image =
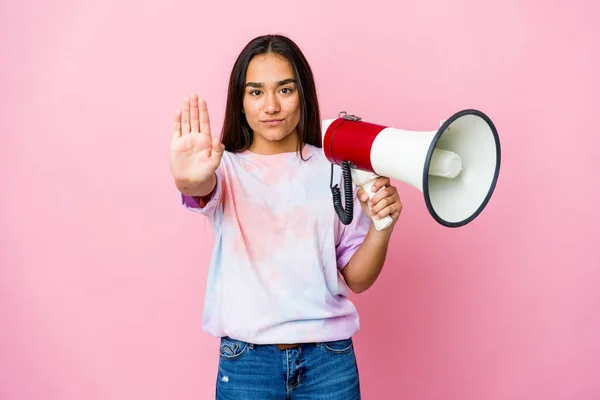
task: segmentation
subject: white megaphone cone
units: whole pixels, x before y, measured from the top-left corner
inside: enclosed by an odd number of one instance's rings
[[[339,118],[322,120],[323,150],[330,163],[350,167],[354,184],[363,188],[373,197],[370,187],[379,175],[405,182],[423,192],[428,211],[437,222],[448,227],[457,227],[465,225],[477,217],[486,206],[495,188],[500,168],[500,143],[496,129],[491,120],[481,111],[469,109],[458,112],[442,123],[438,130],[425,132],[405,130],[368,123],[355,116],[341,113]],[[392,221],[390,216],[382,219],[373,219],[377,230],[386,228]]]

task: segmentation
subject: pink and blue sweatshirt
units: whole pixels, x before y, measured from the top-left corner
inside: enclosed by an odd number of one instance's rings
[[[206,332],[217,337],[226,336],[256,344],[318,342],[345,339],[355,334],[359,328],[359,317],[355,307],[348,297],[349,290],[340,273],[364,240],[371,222],[363,212],[355,194],[354,199],[354,218],[350,225],[343,225],[334,211],[330,186],[331,164],[320,149],[307,144],[303,151],[304,161],[294,152],[271,155],[261,155],[247,151],[236,153],[226,151],[216,172],[217,183],[209,201],[203,207],[189,196],[181,195],[182,206],[209,217],[214,235],[214,247],[208,273],[202,325]],[[334,166],[334,181],[343,189],[340,167]]]

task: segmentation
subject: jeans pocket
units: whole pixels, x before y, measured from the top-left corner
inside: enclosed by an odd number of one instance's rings
[[[235,360],[239,358],[246,353],[249,347],[248,343],[227,337],[222,337],[219,350],[221,358],[227,360]]]
[[[328,351],[335,354],[343,354],[350,353],[353,349],[353,342],[351,338],[347,339],[333,341],[325,342],[322,343],[323,348]]]

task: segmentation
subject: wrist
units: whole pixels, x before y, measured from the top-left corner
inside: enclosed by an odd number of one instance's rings
[[[390,240],[393,229],[394,224],[391,225],[384,229],[378,231],[375,226],[373,221],[372,220],[367,235],[374,240],[383,242],[387,242]]]
[[[211,194],[214,189],[216,185],[216,175],[214,174],[206,180],[199,182],[193,182],[180,180],[176,180],[175,184],[178,190],[183,194],[191,197],[195,199],[198,198],[203,198]]]

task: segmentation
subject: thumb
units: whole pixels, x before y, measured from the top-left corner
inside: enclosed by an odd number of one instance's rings
[[[369,200],[369,196],[364,189],[360,188],[359,189],[357,192],[357,197],[361,203],[365,203]]]
[[[220,160],[222,156],[225,149],[225,147],[218,139],[214,139],[212,142],[212,153],[217,158],[215,159]]]

